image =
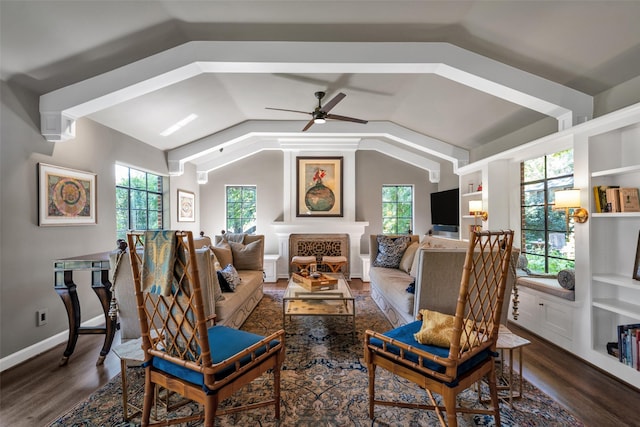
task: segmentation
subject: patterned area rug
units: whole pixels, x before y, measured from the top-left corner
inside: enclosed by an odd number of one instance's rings
[[[435,412],[376,406],[374,421],[368,419],[367,372],[363,357],[363,333],[366,328],[384,332],[392,327],[366,292],[356,293],[356,318],[357,340],[353,341],[351,323],[344,317],[294,317],[291,322],[287,318],[286,357],[282,374],[282,402],[280,423],[273,420],[273,407],[269,407],[217,417],[215,426],[426,426],[439,425]],[[139,425],[139,417],[134,417],[131,422],[123,421],[120,378],[119,374],[104,387],[79,404],[70,412],[54,422],[50,426],[128,426]],[[501,417],[503,426],[582,426],[583,424],[553,400],[525,381],[523,399],[515,400],[513,409],[501,402]],[[264,335],[282,327],[282,291],[268,291],[245,323],[243,329]],[[376,376],[376,392],[381,398],[401,400],[408,402],[426,401],[426,392],[380,369]],[[234,406],[271,393],[273,376],[266,375],[244,388],[235,396],[223,402],[221,406]],[[133,401],[141,402],[144,372],[141,368],[128,368],[128,375],[131,393],[136,395]],[[494,426],[493,417],[473,414],[458,415],[459,426]],[[471,407],[479,405],[476,391],[468,390],[460,396],[460,404]],[[191,402],[177,410],[181,416],[199,411],[198,405]],[[202,423],[194,422],[186,425],[196,426]],[[161,407],[159,417],[165,414]],[[485,398],[488,392],[484,386]]]

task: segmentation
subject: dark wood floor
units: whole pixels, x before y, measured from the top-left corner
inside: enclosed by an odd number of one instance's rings
[[[119,360],[111,353],[107,357],[103,366],[94,366],[103,340],[102,336],[84,335],[79,338],[77,347],[67,366],[59,367],[58,363],[64,349],[63,344],[35,358],[0,374],[0,426],[27,427],[42,426],[68,411],[77,403],[102,386],[120,371]],[[508,324],[512,331],[532,341],[524,353],[524,377],[568,409],[589,426],[597,427],[616,426],[640,426],[638,411],[640,404],[640,392],[606,375],[555,346],[514,325]],[[368,289],[368,284],[354,278],[351,285],[354,289]],[[285,281],[265,286],[272,289],[286,287]]]

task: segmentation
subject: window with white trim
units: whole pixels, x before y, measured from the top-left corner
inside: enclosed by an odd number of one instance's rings
[[[163,177],[158,175],[121,165],[116,165],[116,177],[115,181],[116,187],[116,230],[118,239],[126,239],[126,233],[130,230],[163,230]]]
[[[533,273],[546,274],[556,274],[561,270],[574,267],[575,252],[574,225],[573,221],[568,221],[564,210],[554,210],[555,191],[573,188],[574,179],[573,174],[573,150],[569,149],[522,162],[521,171],[521,253],[526,256],[529,270]]]
[[[382,230],[383,234],[412,234],[413,226],[413,185],[382,185]]]
[[[240,185],[234,186],[230,185],[226,187],[226,231],[234,233],[239,233],[256,234],[256,200],[257,186]]]

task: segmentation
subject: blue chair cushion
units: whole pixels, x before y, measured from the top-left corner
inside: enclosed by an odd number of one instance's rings
[[[421,344],[414,338],[414,334],[420,330],[422,322],[418,320],[383,333],[383,335],[437,356],[444,358],[448,358],[449,354],[449,348],[440,347],[432,345],[425,345]],[[458,367],[457,376],[460,377],[492,355],[491,351],[487,349],[479,353],[463,363]],[[438,363],[424,359],[422,365],[424,367],[440,373],[445,373],[446,368]],[[418,363],[419,359],[417,354],[410,352],[405,352],[403,358],[414,363]],[[386,350],[396,355],[400,355],[400,350],[398,346],[388,345]],[[382,348],[383,344],[382,340],[375,338],[371,338],[370,344],[377,347]],[[456,380],[446,384],[452,387],[458,384]]]
[[[213,364],[219,363],[231,357],[247,348],[265,338],[262,336],[244,331],[220,325],[216,325],[208,329],[208,336],[211,355]],[[157,369],[191,383],[202,386],[205,391],[209,391],[204,386],[204,375],[200,373],[158,357],[154,357],[151,362],[152,366]],[[230,367],[215,374],[215,377],[218,381],[223,379],[235,371],[234,367]],[[248,364],[251,360],[251,356],[247,355],[241,359],[241,366]],[[257,349],[256,354],[258,357],[266,352],[266,345]],[[274,346],[278,344],[279,340],[272,340],[269,345]]]

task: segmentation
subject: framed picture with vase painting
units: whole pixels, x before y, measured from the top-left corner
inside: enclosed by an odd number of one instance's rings
[[[342,165],[344,157],[297,157],[296,204],[296,217],[343,217],[342,191],[343,187],[342,179],[343,175]]]

